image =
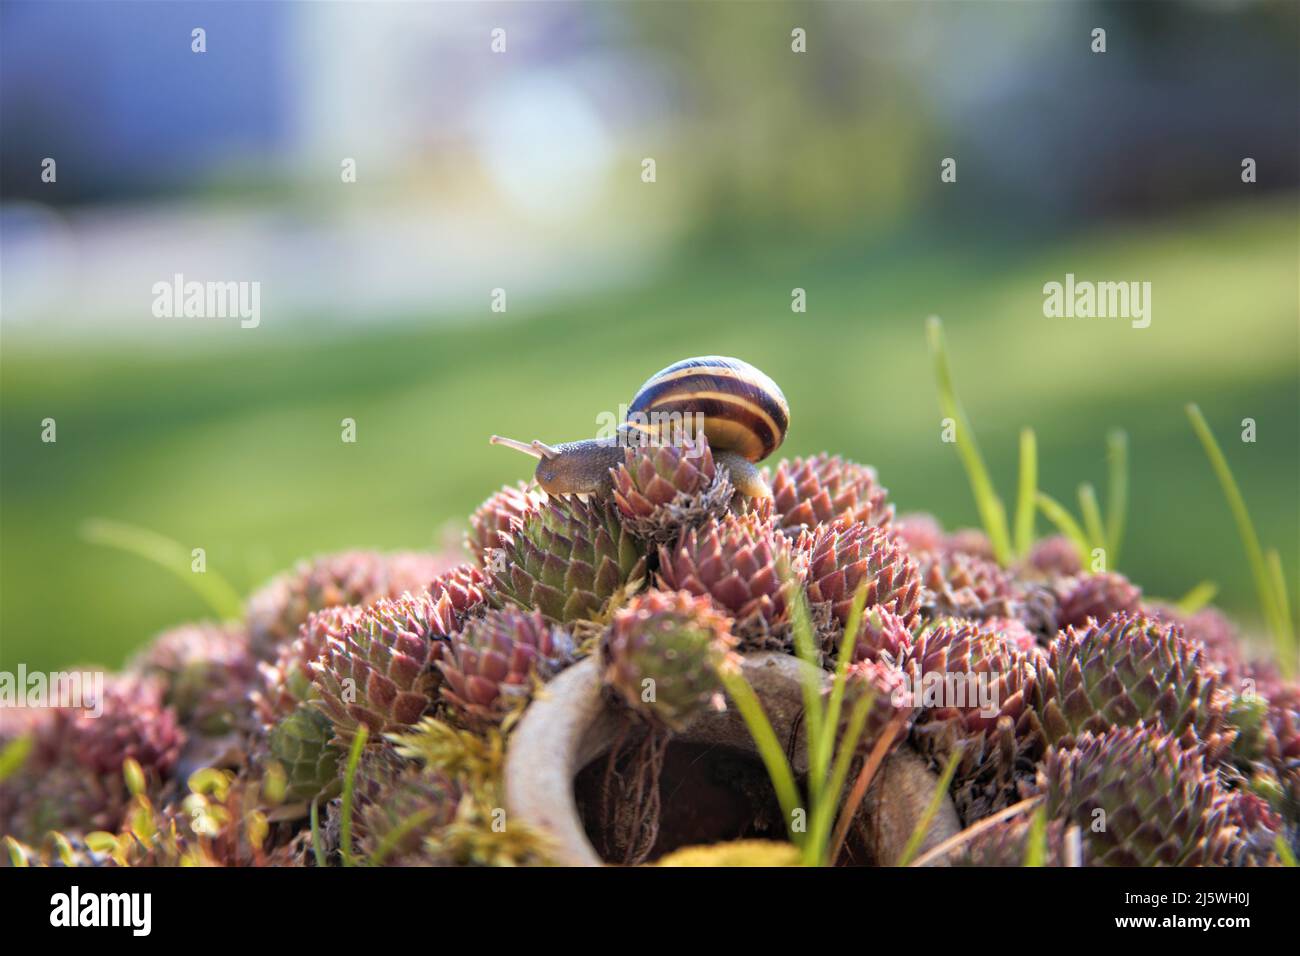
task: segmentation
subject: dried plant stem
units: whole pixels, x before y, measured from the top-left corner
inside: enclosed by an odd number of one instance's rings
[[[887,725],[858,775],[841,812],[826,858],[833,861],[838,858],[846,839],[849,828],[873,779],[906,718],[906,713],[900,711]]]
[[[1072,825],[1066,829],[1064,837],[1064,866],[1072,868],[1083,867],[1083,861],[1082,828],[1077,825]]]
[[[947,856],[954,850],[960,847],[982,833],[998,824],[1032,808],[1042,801],[1042,796],[1035,796],[1024,800],[991,815],[970,826],[934,847],[909,864],[914,867],[923,867]]]

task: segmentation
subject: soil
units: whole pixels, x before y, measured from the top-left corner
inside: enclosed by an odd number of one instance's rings
[[[657,831],[648,852],[634,850],[637,811],[644,796],[637,796],[632,782],[645,759],[644,734],[623,743],[614,761],[615,777],[611,778],[608,753],[587,765],[575,779],[575,798],[585,830],[600,857],[610,863],[651,862],[680,848],[743,839],[787,840],[781,810],[764,766],[757,757],[723,747],[669,740],[664,751],[658,782]],[[864,862],[862,850],[851,837],[841,862]]]

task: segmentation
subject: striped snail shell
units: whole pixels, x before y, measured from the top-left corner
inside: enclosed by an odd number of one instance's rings
[[[690,423],[696,415],[702,416],[704,433],[714,451],[732,451],[751,462],[761,461],[773,453],[783,442],[789,423],[789,409],[784,394],[771,378],[755,367],[739,359],[720,356],[705,356],[681,360],[657,372],[637,391],[628,408],[628,426],[646,431],[653,431],[656,419],[666,415]],[[649,425],[637,425],[638,420],[647,420]]]
[[[490,442],[510,447],[539,458],[534,479],[549,494],[606,494],[610,486],[610,470],[623,460],[625,446],[640,436],[660,437],[664,428],[678,428],[693,436],[696,427],[702,428],[717,463],[727,469],[738,492],[751,497],[769,497],[770,491],[753,463],[764,459],[783,443],[789,423],[789,408],[783,392],[770,377],[743,360],[718,355],[683,359],[657,372],[637,391],[615,438],[583,440],[550,445],[537,440],[527,443],[493,435]]]

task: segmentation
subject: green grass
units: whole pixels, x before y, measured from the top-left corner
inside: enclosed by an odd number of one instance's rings
[[[538,312],[512,296],[509,322],[478,316],[426,317],[346,335],[304,324],[282,333],[269,315],[257,332],[170,324],[150,349],[32,343],[6,328],[0,394],[0,666],[41,668],[100,662],[114,667],[158,629],[209,613],[203,600],[162,567],[81,537],[87,520],[101,518],[149,529],[188,549],[204,547],[208,566],[243,593],[302,555],[351,547],[429,547],[457,532],[464,515],[497,486],[530,473],[527,459],[487,444],[490,433],[555,441],[592,435],[598,410],[616,410],[651,372],[687,354],[733,353],[759,365],[783,386],[793,411],[786,455],[829,449],[875,465],[901,510],[931,510],[951,526],[979,521],[960,463],[943,442],[923,321],[942,316],[955,377],[996,488],[1017,489],[1020,430],[1032,427],[1037,439],[1037,489],[1071,503],[1081,482],[1106,489],[1108,431],[1127,431],[1129,479],[1123,569],[1151,593],[1174,599],[1205,579],[1220,584],[1218,601],[1257,627],[1253,583],[1216,483],[1182,408],[1196,400],[1219,436],[1258,524],[1292,573],[1300,564],[1296,480],[1300,465],[1297,375],[1297,247],[1290,209],[1260,205],[1215,210],[1155,226],[1114,228],[1049,246],[960,238],[898,254],[842,247],[735,255],[720,251],[669,267],[643,286]],[[1044,319],[1041,286],[1070,272],[1081,278],[1151,280],[1153,325],[1137,331],[1121,321]],[[809,313],[789,313],[793,286],[809,289]],[[40,421],[57,418],[58,444],[40,443]],[[1244,417],[1258,422],[1257,444],[1236,441]],[[357,444],[339,441],[343,417],[358,421]]]

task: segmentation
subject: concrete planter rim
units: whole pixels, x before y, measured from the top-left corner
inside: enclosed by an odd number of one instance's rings
[[[604,694],[599,660],[594,655],[567,669],[547,684],[530,705],[511,736],[504,771],[508,817],[544,830],[555,840],[557,861],[567,866],[606,866],[587,837],[574,796],[574,779],[587,764],[607,752],[626,727],[628,712]],[[938,777],[904,744],[884,762],[864,806],[873,808],[868,830],[876,859],[896,859],[930,801]],[[745,656],[742,666],[798,774],[806,771],[801,674],[809,665],[788,654],[764,652]],[[757,755],[747,728],[733,707],[721,714],[708,714],[674,737],[685,742],[714,744]],[[951,798],[945,797],[927,832],[921,852],[954,835],[961,828]]]

